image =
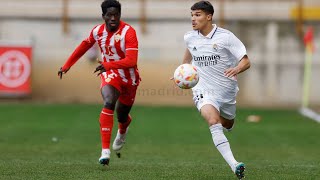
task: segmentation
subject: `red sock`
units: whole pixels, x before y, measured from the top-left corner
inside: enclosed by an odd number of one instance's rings
[[[102,146],[103,149],[109,149],[110,147],[110,142],[113,125],[113,115],[114,111],[106,108],[103,108],[101,112],[99,121],[100,123],[100,131]]]
[[[123,123],[119,123],[118,126],[118,127],[120,134],[125,134],[126,132],[127,127],[130,125],[132,119],[130,115],[128,115],[128,117],[127,122]]]

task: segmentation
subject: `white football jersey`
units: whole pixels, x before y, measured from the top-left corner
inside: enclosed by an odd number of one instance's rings
[[[224,75],[224,71],[229,68],[234,67],[238,64],[241,59],[246,55],[246,49],[243,43],[231,32],[225,29],[218,27],[213,23],[214,28],[207,36],[203,36],[199,31],[195,30],[187,32],[184,36],[184,40],[192,56],[192,63],[197,69],[199,73],[200,78],[198,84],[192,89],[194,93],[209,93],[215,97],[218,101],[224,102],[235,103],[235,98],[238,91],[238,85],[236,77],[229,78]]]

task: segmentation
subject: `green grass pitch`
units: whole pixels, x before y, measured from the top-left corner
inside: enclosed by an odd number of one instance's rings
[[[178,179],[184,180],[189,179],[201,180],[210,179],[237,179],[212,143],[211,135],[207,126],[194,107],[153,107],[135,106],[132,110],[133,121],[130,127],[126,144],[122,152],[122,156],[119,160],[113,152],[109,167],[103,167],[98,164],[98,159],[100,155],[100,140],[98,119],[101,109],[101,105],[58,105],[36,104],[0,104],[0,179],[8,180],[15,179],[44,179],[81,179],[92,180],[103,179],[122,180],[137,179],[141,180]],[[236,159],[246,164],[246,179],[276,179],[320,179],[320,124],[300,116],[296,111],[286,110],[238,109],[236,125],[232,132],[226,134],[229,140]],[[245,121],[246,117],[251,114],[262,116],[262,121],[258,123],[249,123]],[[117,123],[115,122],[113,132],[117,130]]]

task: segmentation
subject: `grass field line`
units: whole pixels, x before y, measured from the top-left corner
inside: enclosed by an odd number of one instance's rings
[[[319,123],[320,123],[320,114],[319,114],[312,110],[313,109],[303,107],[303,109],[302,107],[299,111],[302,115],[307,117]]]

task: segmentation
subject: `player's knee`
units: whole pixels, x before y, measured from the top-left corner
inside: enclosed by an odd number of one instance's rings
[[[115,108],[115,103],[113,101],[105,100],[104,103],[104,108],[111,109],[109,110],[114,110]]]
[[[211,118],[207,120],[207,121],[209,125],[210,126],[220,123],[218,119],[214,118]]]
[[[113,96],[109,94],[105,94],[107,95],[103,95],[104,107],[109,109],[114,110],[115,108],[116,102],[116,98]]]

